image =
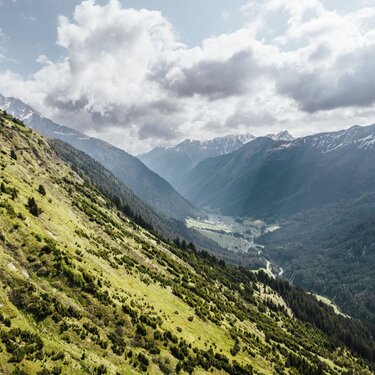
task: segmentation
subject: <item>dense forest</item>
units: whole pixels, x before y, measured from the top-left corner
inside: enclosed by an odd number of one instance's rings
[[[375,280],[373,276],[375,272],[375,207],[372,196],[366,195],[352,204],[328,207],[324,209],[301,213],[284,222],[280,231],[264,235],[260,240],[262,244],[266,246],[265,253],[285,270],[285,276],[295,285],[328,297],[332,300],[348,315],[364,320],[372,326],[373,336],[375,332]]]

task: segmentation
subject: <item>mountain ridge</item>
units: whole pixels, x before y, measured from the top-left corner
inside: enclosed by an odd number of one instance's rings
[[[25,122],[29,126],[52,138],[58,138],[70,144],[89,155],[101,163],[132,190],[143,200],[155,209],[169,216],[180,220],[190,216],[196,217],[202,214],[185,199],[177,193],[169,183],[152,171],[147,168],[139,159],[112,145],[99,139],[93,138],[71,128],[57,124],[35,111],[29,106],[18,99],[14,98],[8,98],[0,94],[0,107],[6,110],[14,116]]]
[[[341,131],[317,134],[290,141],[274,141],[268,137],[259,138],[243,146],[231,154],[203,161],[182,179],[177,187],[188,199],[199,205],[218,209],[225,206],[224,212],[233,215],[271,215],[288,214],[293,211],[318,205],[339,202],[372,187],[370,180],[375,173],[369,160],[373,156],[371,152],[375,147],[375,124],[364,127],[355,126]],[[309,195],[303,195],[309,190]]]
[[[375,123],[370,125],[364,126],[355,125],[346,129],[333,132],[326,132],[299,138],[292,140],[290,144],[283,146],[286,147],[300,147],[304,144],[308,144],[312,147],[322,151],[323,152],[330,152],[342,148],[348,147],[350,146],[354,148],[367,149],[375,148]]]
[[[151,169],[163,177],[178,189],[178,183],[181,178],[195,167],[202,161],[211,157],[216,157],[222,155],[230,154],[245,144],[255,140],[257,137],[249,133],[245,134],[234,134],[215,138],[210,140],[202,141],[191,139],[187,139],[175,146],[162,147],[158,147],[145,154],[140,155],[139,158]],[[286,131],[282,131],[277,134],[270,134],[266,136],[276,140],[290,140],[295,139]]]

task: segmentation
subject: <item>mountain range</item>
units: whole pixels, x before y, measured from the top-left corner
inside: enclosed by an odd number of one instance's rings
[[[177,192],[172,187],[169,183],[146,167],[140,160],[124,151],[96,138],[89,137],[82,133],[68,127],[59,125],[41,115],[31,107],[26,104],[19,99],[7,97],[0,95],[0,108],[6,111],[27,124],[30,127],[51,138],[56,138],[66,142],[89,155],[103,165],[145,202],[158,211],[170,217],[177,219],[183,219],[189,216],[195,217],[202,214]]]
[[[229,154],[238,149],[245,144],[257,138],[251,134],[241,134],[239,135],[230,135],[216,138],[211,140],[203,141],[188,139],[175,146],[169,147],[158,147],[145,154],[139,156],[140,160],[152,170],[170,182],[173,186],[177,186],[182,177],[202,161],[209,158]],[[277,134],[270,134],[266,136],[276,140],[292,140],[293,138],[287,131],[283,131]]]
[[[374,191],[375,177],[375,125],[364,127],[356,126],[337,132],[317,134],[290,141],[274,140],[268,137],[257,138],[230,154],[204,160],[180,180],[177,187],[185,196],[198,206],[218,210],[224,214],[239,216],[280,217],[305,210],[356,199],[359,195]]]
[[[371,323],[375,333],[375,281],[372,276],[375,271],[374,221],[375,213],[375,125],[365,126],[356,126],[340,131],[317,134],[290,141],[276,141],[266,137],[253,140],[230,154],[204,160],[182,178],[177,187],[184,195],[199,207],[226,215],[237,217],[251,217],[277,223],[280,229],[260,236],[259,243],[263,246],[262,253],[275,265],[283,269],[283,275],[296,285],[326,296],[337,303],[344,312]]]
[[[185,373],[246,375],[283,373],[309,375],[339,374],[348,373],[370,375],[374,370],[375,346],[367,327],[358,321],[336,314],[332,308],[319,302],[315,297],[291,286],[285,281],[273,278],[263,271],[255,272],[228,265],[204,252],[199,252],[193,244],[166,241],[136,224],[133,218],[122,211],[119,202],[110,191],[104,190],[99,178],[85,174],[84,167],[78,173],[56,153],[47,140],[8,114],[0,112],[0,221],[0,372],[6,374],[112,374],[172,374]]]

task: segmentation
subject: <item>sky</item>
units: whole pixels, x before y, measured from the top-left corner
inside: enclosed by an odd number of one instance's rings
[[[262,135],[287,129],[295,136],[346,128],[355,124],[366,125],[375,123],[375,0],[326,0],[203,0],[90,0],[84,1],[62,0],[0,0],[0,94],[17,97],[30,104],[42,114],[60,123],[105,140],[134,154],[142,153],[154,147],[176,144],[186,138],[207,139],[228,134],[247,133]]]

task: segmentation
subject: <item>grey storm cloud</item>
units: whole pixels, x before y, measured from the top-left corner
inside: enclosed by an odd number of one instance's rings
[[[61,99],[60,94],[59,92],[53,92],[48,94],[44,100],[46,105],[49,106],[57,108],[61,110],[72,112],[82,110],[88,105],[88,99],[84,97],[82,97],[78,100],[74,100],[68,99],[65,100]]]
[[[163,99],[153,101],[144,103],[140,103],[136,105],[126,105],[122,104],[116,105],[109,105],[101,114],[102,122],[110,122],[117,125],[123,123],[133,124],[141,122],[145,118],[156,118],[162,116],[175,114],[181,110],[180,106],[176,105],[173,100]],[[97,114],[98,125],[100,118]]]
[[[155,71],[152,78],[159,82],[164,88],[169,90],[180,97],[190,97],[197,94],[206,97],[211,100],[221,99],[230,96],[243,94],[247,92],[251,82],[260,76],[265,70],[258,65],[251,51],[247,50],[236,53],[228,59],[224,61],[214,60],[204,60],[199,62],[188,68],[182,68],[181,72],[178,76],[171,79],[166,78],[169,70],[174,67],[163,68]]]
[[[90,106],[88,98],[82,96],[80,99],[74,101],[61,95],[62,93],[57,92],[46,95],[45,104],[56,108],[63,112],[81,112],[91,119],[91,128],[98,130],[104,125],[117,126],[123,128],[128,128],[135,124],[139,124],[146,118],[159,118],[175,114],[181,112],[183,108],[178,102],[172,99],[161,99],[145,103],[139,103],[138,105],[110,104],[106,105],[102,111],[95,110]],[[150,131],[149,137],[146,132],[152,128],[149,121],[146,126],[142,129],[142,137],[147,138],[155,136],[155,131]],[[174,133],[167,130],[163,137],[167,139],[167,133],[174,137]],[[158,127],[158,131],[163,133],[162,127]]]
[[[95,128],[99,130],[106,125],[124,129],[129,128],[135,125],[138,130],[139,139],[149,139],[157,137],[166,140],[174,140],[179,134],[174,122],[170,124],[172,115],[177,113],[182,109],[171,100],[162,99],[148,103],[142,103],[138,105],[126,106],[122,105],[112,106],[101,112],[94,111],[90,112],[86,110],[89,114]]]
[[[254,128],[262,127],[266,125],[270,126],[277,122],[276,118],[268,111],[260,111],[259,113],[249,112],[245,112],[241,110],[235,111],[235,113],[228,117],[225,123],[226,128],[234,129],[240,127],[241,125],[245,125]]]
[[[311,113],[323,110],[330,110],[343,107],[365,107],[375,103],[375,71],[374,67],[375,55],[375,46],[370,49],[367,47],[354,53],[341,56],[331,67],[314,71],[309,73],[297,72],[291,69],[284,69],[279,72],[279,76],[276,84],[278,92],[295,100],[303,111]]]
[[[167,124],[158,122],[146,122],[139,128],[138,133],[139,139],[142,140],[155,137],[156,138],[160,138],[166,140],[170,140],[177,139],[180,135],[177,129],[173,126],[167,126]]]

